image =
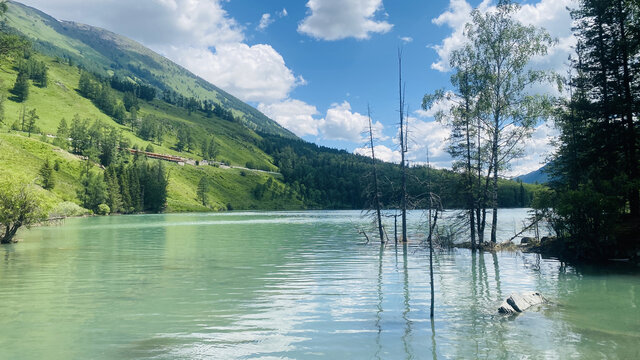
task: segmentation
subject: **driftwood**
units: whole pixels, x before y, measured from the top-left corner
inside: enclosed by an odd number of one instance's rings
[[[520,313],[524,311],[532,306],[538,305],[544,303],[546,300],[541,293],[536,291],[531,291],[533,292],[515,293],[511,294],[499,307],[498,312],[502,314],[515,314]]]

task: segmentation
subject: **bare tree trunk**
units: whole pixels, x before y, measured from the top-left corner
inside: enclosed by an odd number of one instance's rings
[[[401,158],[401,176],[402,174],[401,183],[401,201],[402,223],[402,241],[407,241],[407,232],[406,215],[407,205],[406,182],[406,172],[405,155],[406,149],[404,129],[404,94],[402,80],[402,52],[399,48],[398,53],[399,77],[399,100],[400,110],[399,108],[400,116],[400,136]]]
[[[379,195],[379,191],[377,173],[375,158],[374,146],[373,137],[372,124],[369,106],[368,109],[368,120],[370,140],[372,163],[373,176],[374,186],[374,204],[376,212],[377,225],[379,233],[381,243],[385,243],[384,236],[384,232],[382,223],[381,218],[381,205]]]

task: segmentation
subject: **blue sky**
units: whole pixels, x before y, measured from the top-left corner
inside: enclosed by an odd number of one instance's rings
[[[308,141],[361,153],[364,142],[360,133],[364,130],[368,104],[376,126],[378,155],[388,161],[397,161],[399,156],[395,140],[398,120],[398,75],[397,52],[400,47],[403,53],[403,73],[410,118],[410,160],[415,163],[425,162],[428,147],[433,164],[440,167],[450,167],[450,159],[446,151],[447,129],[419,108],[424,94],[449,86],[447,55],[463,42],[462,31],[470,10],[477,6],[484,12],[495,4],[491,1],[463,0],[404,1],[393,0],[138,0],[134,2],[127,0],[23,0],[25,4],[36,7],[59,19],[76,21],[102,27],[127,36],[166,56],[252,105]],[[534,66],[562,72],[566,71],[566,60],[574,40],[570,32],[570,19],[565,7],[574,5],[573,0],[526,0],[517,16],[524,23],[545,27],[559,42],[546,58],[536,59]],[[540,126],[525,145],[526,154],[506,175],[520,174],[537,169],[551,149],[547,141],[556,134],[552,126]]]

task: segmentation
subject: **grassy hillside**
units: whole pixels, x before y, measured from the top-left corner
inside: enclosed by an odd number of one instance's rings
[[[15,101],[9,90],[17,78],[16,58],[0,63],[1,95],[8,99],[4,103],[5,121],[0,127],[0,179],[12,178],[20,182],[38,182],[38,171],[46,159],[60,164],[60,170],[55,173],[56,187],[51,191],[41,191],[47,209],[54,214],[60,206],[70,206],[68,202],[80,204],[76,193],[81,189],[80,176],[84,161],[78,156],[51,144],[52,138],[45,135],[54,135],[62,118],[69,122],[77,115],[92,122],[98,120],[106,126],[120,129],[122,134],[132,145],[143,149],[151,143],[155,152],[176,155],[197,160],[203,159],[198,148],[189,152],[176,150],[176,135],[172,132],[167,133],[161,142],[150,142],[139,138],[129,126],[121,125],[103,113],[89,100],[81,96],[77,90],[80,73],[78,68],[53,58],[35,53],[33,57],[46,63],[48,70],[48,87],[42,88],[30,84],[28,99],[21,103]],[[299,209],[304,207],[299,195],[283,184],[280,176],[276,175],[237,169],[225,169],[212,166],[183,166],[167,163],[169,182],[167,211],[204,211],[234,209]],[[151,115],[173,126],[187,126],[197,134],[213,135],[219,152],[218,159],[234,165],[244,166],[248,161],[259,167],[277,171],[272,159],[257,146],[263,139],[244,125],[214,117],[209,118],[197,111],[190,114],[185,110],[158,100],[148,102],[140,101],[139,119]],[[10,130],[13,124],[20,126],[20,114],[23,109],[35,109],[39,117],[36,123],[37,132],[28,137],[26,133]],[[196,194],[197,184],[202,176],[209,178],[208,206],[201,205]],[[273,183],[267,195],[257,199],[253,194],[254,188],[267,182],[270,177]],[[121,98],[124,94],[115,90],[116,97]],[[103,171],[96,164],[92,164],[99,173]]]
[[[157,88],[161,91],[172,90],[186,97],[193,97],[203,100],[211,100],[231,110],[251,128],[262,132],[295,138],[293,134],[265,116],[257,110],[178,65],[148,49],[138,43],[127,38],[102,29],[67,21],[59,21],[40,11],[10,0],[6,20],[6,24],[9,30],[29,38],[33,43],[36,50],[52,57],[64,58],[93,72],[103,75],[117,74],[141,80]]]

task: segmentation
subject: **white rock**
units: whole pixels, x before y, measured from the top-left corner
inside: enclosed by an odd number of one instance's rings
[[[532,291],[531,292],[517,293],[512,293],[501,305],[498,310],[501,314],[510,314],[522,312],[531,307],[537,305],[544,303],[545,299],[540,292]]]

